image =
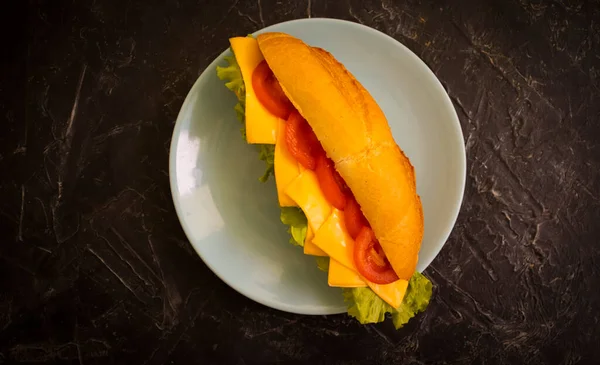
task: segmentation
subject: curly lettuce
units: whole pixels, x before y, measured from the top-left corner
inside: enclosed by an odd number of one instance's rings
[[[348,306],[348,314],[358,320],[361,324],[374,323],[378,323],[384,321],[387,314],[390,314],[394,325],[396,329],[403,327],[412,318],[417,314],[424,311],[428,306],[432,293],[432,283],[424,276],[421,273],[415,272],[409,281],[408,287],[403,300],[401,304],[398,308],[394,308],[385,302],[369,288],[355,288],[343,290],[345,300]]]
[[[225,81],[225,86],[235,94],[238,99],[238,102],[234,108],[237,118],[242,124],[240,131],[244,140],[246,140],[245,117],[246,92],[241,70],[234,55],[229,57],[225,57],[227,64],[226,66],[217,66],[217,75],[221,80]],[[274,173],[274,145],[264,144],[256,144],[259,151],[259,159],[265,162],[266,168],[264,174],[258,179],[262,182],[266,182]]]
[[[234,93],[240,102],[241,106],[245,106],[245,86],[240,68],[235,57],[236,56],[228,56],[224,58],[227,63],[227,66],[217,66],[217,75],[221,80],[225,81],[225,86]],[[244,110],[242,107],[240,110],[242,114],[244,114]],[[236,106],[236,111],[238,111],[238,107]]]
[[[386,316],[390,315],[394,325],[397,329],[401,327],[417,314],[425,310],[432,294],[432,284],[426,277],[416,271],[409,282],[405,296],[399,308],[394,308],[385,302],[368,287],[343,289],[344,299],[348,306],[348,314],[358,320],[361,324],[376,323],[384,321]],[[245,120],[245,86],[241,72],[235,56],[226,57],[227,66],[217,66],[217,76],[225,82],[225,86],[235,94],[239,101],[234,108],[238,120],[242,123],[241,134],[246,141]],[[303,248],[308,228],[307,219],[301,209],[294,207],[282,207],[280,217],[283,224],[287,225],[290,236],[290,243]],[[259,159],[265,162],[266,170],[259,180],[265,183],[274,173],[274,145],[258,144]],[[329,257],[316,257],[317,266],[321,270],[327,272],[329,268]]]
[[[315,257],[317,264],[317,266],[321,271],[328,272],[329,269],[330,259],[329,257],[322,257],[316,256],[318,257]]]
[[[281,211],[280,218],[284,224],[289,226],[288,231],[291,237],[289,242],[294,245],[303,247],[306,237],[308,228],[307,219],[305,215],[301,209],[296,207],[281,207]]]

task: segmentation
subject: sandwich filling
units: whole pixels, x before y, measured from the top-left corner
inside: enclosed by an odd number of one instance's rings
[[[278,194],[282,222],[288,225],[292,243],[303,247],[305,254],[316,256],[319,267],[328,272],[328,282],[330,286],[344,288],[344,297],[348,305],[348,313],[363,323],[374,323],[383,321],[387,312],[391,314],[395,326],[399,328],[417,313],[423,311],[428,304],[432,290],[431,282],[417,271],[409,281],[398,279],[352,194],[328,157],[307,122],[295,109],[284,93],[261,53],[257,41],[250,37],[230,38],[231,47],[235,56],[227,58],[229,66],[216,68],[218,75],[236,95],[239,101],[235,107],[238,117],[243,124],[242,133],[247,142],[259,146],[259,156],[268,166],[260,181],[265,181],[274,174]]]

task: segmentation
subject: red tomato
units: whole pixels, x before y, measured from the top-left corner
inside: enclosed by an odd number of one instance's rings
[[[368,280],[377,284],[388,284],[397,281],[399,278],[392,268],[380,247],[371,228],[367,227],[363,227],[355,240],[354,255],[354,261],[358,272]]]
[[[295,109],[290,115],[286,123],[285,134],[285,140],[288,150],[299,163],[306,168],[311,170],[315,170],[318,156],[325,154],[317,138],[307,122]]]
[[[252,85],[256,95],[261,104],[271,113],[276,116],[286,120],[294,108],[289,100],[282,90],[281,86],[266,62],[264,60],[254,69],[252,76]]]
[[[348,196],[346,207],[344,211],[344,217],[346,228],[350,236],[355,240],[363,227],[368,227],[369,225],[360,208],[360,207],[354,197]]]
[[[329,203],[339,210],[344,210],[346,206],[346,197],[340,185],[339,181],[343,181],[339,174],[335,169],[333,163],[324,153],[317,157],[316,168],[316,174],[320,187]]]
[[[386,271],[390,265],[381,246],[376,239],[375,242],[369,252],[369,256],[373,263],[375,264],[374,269],[379,272]]]
[[[343,193],[348,196],[352,196],[352,194],[349,188],[343,179],[337,171],[336,169],[335,172],[334,177],[338,185]]]

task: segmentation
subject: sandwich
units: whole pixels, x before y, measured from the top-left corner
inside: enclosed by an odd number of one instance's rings
[[[416,269],[424,225],[421,201],[417,193],[413,166],[394,140],[385,115],[371,95],[348,70],[327,51],[306,44],[301,40],[284,33],[263,33],[255,38],[251,36],[230,38],[232,56],[226,58],[227,65],[217,67],[217,75],[240,101],[233,107],[242,125],[242,135],[246,143],[257,145],[259,158],[265,162],[266,170],[259,178],[263,182],[274,176],[282,222],[289,226],[290,242],[302,248],[304,254],[316,257],[318,267],[327,273],[329,287],[342,287],[349,314],[363,324],[383,322],[389,316],[395,327],[400,328],[418,313],[426,309],[432,293],[432,283]]]

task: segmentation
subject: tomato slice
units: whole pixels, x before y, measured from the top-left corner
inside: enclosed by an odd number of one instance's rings
[[[344,217],[346,229],[351,237],[355,240],[363,227],[368,227],[369,225],[361,210],[359,205],[353,196],[349,196],[347,199],[347,203],[344,212]]]
[[[367,227],[363,227],[355,240],[354,253],[354,261],[358,272],[368,280],[376,284],[388,284],[397,281],[399,278],[392,268],[380,247],[371,228]]]
[[[349,188],[343,179],[335,169],[336,174],[335,172],[334,177],[338,185],[343,193],[348,196],[352,196],[351,190]]]
[[[290,113],[295,109],[283,91],[278,81],[264,59],[254,70],[252,76],[252,85],[256,95],[261,104],[271,113],[276,116],[283,119],[287,119]]]
[[[340,210],[344,210],[346,206],[346,197],[339,182],[343,180],[339,174],[335,169],[333,162],[324,154],[322,154],[317,157],[316,168],[316,174],[321,189],[327,200],[336,208]]]
[[[370,258],[375,265],[373,269],[379,272],[383,272],[387,270],[390,265],[388,260],[381,246],[376,239],[372,248],[370,248],[369,255]]]
[[[318,156],[325,154],[316,136],[308,123],[298,112],[294,110],[287,119],[285,131],[285,141],[288,149],[292,156],[304,167],[311,170],[315,170]]]

